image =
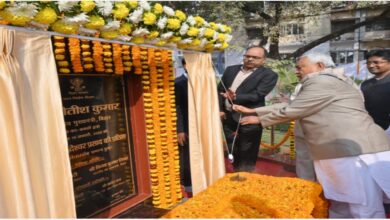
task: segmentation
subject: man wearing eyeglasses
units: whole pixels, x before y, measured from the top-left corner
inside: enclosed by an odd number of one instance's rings
[[[265,105],[265,96],[276,86],[278,75],[270,69],[263,67],[266,59],[267,52],[263,47],[255,46],[247,49],[243,59],[243,65],[237,65],[229,66],[225,71],[218,87],[219,96],[220,112],[221,119],[223,123],[223,127],[230,151],[232,150],[232,144],[239,119],[239,113],[232,112],[232,103],[252,108],[260,107]],[[250,172],[254,171],[258,155],[262,132],[262,127],[258,125],[244,125],[239,128],[236,140],[233,148],[234,150],[233,154],[234,158],[233,166],[235,172],[245,171]]]
[[[382,50],[374,50],[376,51],[371,51],[366,55],[367,63],[367,67],[370,73],[376,76],[365,81],[361,85],[361,89],[364,95],[365,99],[365,106],[371,117],[374,119],[375,123],[382,127],[387,133],[390,137],[390,51]]]

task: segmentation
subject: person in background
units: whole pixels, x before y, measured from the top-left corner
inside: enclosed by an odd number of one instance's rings
[[[259,116],[246,116],[242,119],[241,124],[260,124],[265,127],[293,120],[299,120],[306,141],[313,159],[318,181],[322,185],[325,196],[331,203],[329,214],[331,218],[386,218],[383,203],[383,198],[390,195],[390,142],[384,131],[374,122],[365,109],[363,96],[358,88],[350,78],[333,72],[334,63],[329,55],[318,53],[311,53],[303,56],[298,59],[296,67],[296,73],[301,79],[302,87],[296,98],[286,106],[280,108],[276,108],[268,114]],[[261,110],[261,108],[253,109],[235,105],[233,109],[240,112],[251,113]]]
[[[180,165],[180,170],[181,184],[183,185],[186,192],[191,195],[192,191],[191,175],[190,168],[190,152],[189,148],[188,125],[188,78],[185,59],[183,57],[182,61],[182,65],[185,71],[182,75],[175,79],[175,92],[176,102],[177,124],[177,130]]]
[[[365,101],[365,105],[366,109],[375,122],[377,124],[385,130],[390,137],[390,50],[374,50],[376,51],[371,51],[366,55],[367,63],[367,67],[370,73],[375,75],[374,77],[365,81],[361,85],[361,89],[364,95]]]
[[[231,152],[232,144],[239,119],[239,114],[232,111],[232,103],[241,105],[252,108],[260,107],[265,105],[265,96],[276,86],[278,75],[270,69],[263,67],[268,52],[261,46],[255,46],[247,49],[243,59],[243,65],[236,65],[227,67],[218,86],[220,110],[220,114],[228,146]],[[254,171],[255,166],[258,156],[262,132],[261,126],[257,125],[244,125],[239,128],[233,152],[234,160],[233,166],[235,172],[244,171],[250,172]]]

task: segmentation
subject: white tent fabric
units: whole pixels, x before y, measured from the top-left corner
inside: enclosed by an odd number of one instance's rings
[[[68,152],[65,126],[62,111],[61,97],[54,57],[52,50],[50,37],[37,34],[0,29],[0,176],[0,218],[76,218],[72,178]]]

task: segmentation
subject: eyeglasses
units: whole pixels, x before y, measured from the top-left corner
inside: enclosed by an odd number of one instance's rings
[[[243,55],[244,59],[255,59],[253,60],[259,59],[257,60],[262,59],[264,58],[262,57],[256,56],[244,55],[244,57]]]
[[[367,63],[365,64],[369,65],[373,64],[374,65],[378,65],[383,63],[387,63],[389,61],[367,61]]]

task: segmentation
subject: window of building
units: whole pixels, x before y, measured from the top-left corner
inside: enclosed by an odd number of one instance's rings
[[[375,31],[377,31],[390,30],[390,18],[385,18],[387,19],[384,19],[376,21],[373,23],[366,25],[366,32]]]
[[[344,20],[340,21],[332,21],[331,24],[331,31],[333,32],[341,30],[351,26],[351,25],[355,24],[355,20]],[[346,33],[352,33],[355,31],[353,30],[350,31]]]
[[[336,64],[340,64],[353,63],[354,57],[354,52],[352,51],[334,51],[336,52],[331,52],[331,55],[333,60]]]
[[[281,30],[281,36],[292,35],[297,35],[304,34],[304,24],[298,23],[294,23],[290,24],[286,24],[282,25]]]

